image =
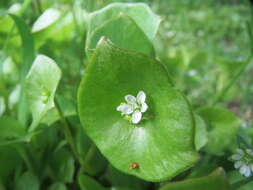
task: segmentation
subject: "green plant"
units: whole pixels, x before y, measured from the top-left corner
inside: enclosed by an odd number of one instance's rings
[[[204,46],[199,38],[200,27],[215,16],[213,10],[203,5],[203,10],[196,12],[189,10],[202,3],[183,6],[178,2],[177,12],[181,14],[188,8],[188,14],[193,26],[184,24],[176,19],[189,19],[184,16],[163,18],[154,13],[148,5],[143,3],[112,3],[99,10],[93,10],[106,4],[102,1],[85,1],[89,6],[84,9],[81,1],[76,0],[74,4],[63,1],[52,4],[48,1],[26,1],[22,4],[16,4],[14,8],[7,10],[4,5],[0,17],[0,43],[2,47],[0,62],[0,163],[4,163],[0,170],[0,189],[35,190],[42,189],[57,190],[74,189],[91,190],[109,189],[126,190],[158,189],[162,190],[205,189],[218,189],[223,190],[252,188],[251,180],[253,172],[252,141],[252,129],[243,127],[244,121],[253,122],[247,116],[238,117],[230,106],[238,97],[252,103],[249,95],[252,91],[251,77],[245,77],[239,80],[243,73],[252,73],[251,59],[253,54],[244,42],[236,47],[242,46],[245,51],[243,60],[237,60],[239,55],[230,55],[238,51],[231,46],[229,52],[221,51],[227,57],[223,58],[213,44],[200,50]],[[234,23],[235,30],[244,26],[236,20],[239,14],[234,14],[236,18],[222,22],[206,25],[202,32],[216,43],[221,36],[228,41],[234,38],[235,32],[228,33],[226,26]],[[250,42],[252,47],[252,18],[247,14]],[[146,1],[152,6],[163,12],[158,1]],[[161,1],[161,5],[171,5],[177,1]],[[220,15],[231,11],[225,4]],[[239,10],[246,10],[246,5],[242,3],[237,6]],[[28,7],[34,7],[36,14],[30,13]],[[187,38],[194,42],[199,41],[198,47],[190,43]],[[180,33],[179,29],[191,31],[193,33]],[[17,51],[20,46],[22,50],[21,57]],[[27,20],[32,22],[33,26],[27,25]],[[221,27],[217,31],[212,26]],[[246,34],[242,33],[243,38],[248,38]],[[213,4],[208,1],[208,6]]]

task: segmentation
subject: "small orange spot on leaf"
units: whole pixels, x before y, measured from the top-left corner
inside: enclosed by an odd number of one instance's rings
[[[139,164],[135,162],[133,162],[130,167],[129,169],[131,169],[129,170],[135,169],[139,167]]]

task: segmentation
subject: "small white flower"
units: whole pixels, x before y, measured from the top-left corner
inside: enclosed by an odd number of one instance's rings
[[[120,111],[122,115],[131,115],[130,119],[131,123],[136,124],[137,124],[141,121],[142,115],[142,113],[146,112],[148,108],[148,106],[145,101],[146,100],[146,96],[145,92],[141,91],[140,90],[136,97],[132,96],[134,95],[126,95],[125,97],[126,103],[122,103],[117,107],[117,111]]]
[[[237,149],[236,152],[236,154],[232,155],[231,158],[235,163],[234,162],[234,167],[237,169],[239,169],[239,172],[246,177],[248,177],[252,175],[253,173],[253,150],[249,149]]]

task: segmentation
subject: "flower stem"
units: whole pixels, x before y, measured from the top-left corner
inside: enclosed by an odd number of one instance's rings
[[[85,164],[88,164],[91,159],[92,159],[96,152],[96,147],[94,143],[92,144],[91,145],[87,153],[83,162],[83,164],[79,171],[80,174],[84,172],[84,168]]]
[[[25,147],[20,145],[21,144],[17,144],[16,146],[15,144],[15,147],[18,153],[19,153],[28,169],[34,174],[36,174],[36,172],[35,168],[31,159],[28,155],[26,150]]]
[[[82,167],[83,164],[83,162],[80,158],[74,142],[74,138],[73,138],[69,124],[65,118],[61,109],[58,103],[57,98],[55,101],[55,106],[60,116],[61,122],[63,127],[63,131],[66,139],[76,159]]]

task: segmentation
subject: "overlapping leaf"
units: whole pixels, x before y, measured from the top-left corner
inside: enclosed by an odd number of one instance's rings
[[[231,145],[231,144],[235,138],[240,125],[240,121],[233,113],[228,110],[220,108],[214,107],[204,107],[198,110],[198,114],[204,119],[207,124],[208,136],[208,140],[209,140],[206,146],[206,151],[213,154],[221,155],[227,147]]]
[[[112,42],[121,47],[122,45],[131,47],[130,49],[134,50],[138,49],[138,51],[149,53],[153,46],[147,45],[153,41],[157,32],[160,22],[160,17],[153,13],[151,9],[145,4],[141,3],[113,3],[102,9],[89,14],[87,19],[88,25],[87,43],[86,48],[88,54],[91,47],[96,47],[90,45],[91,41],[94,41],[93,37],[97,36],[95,42],[97,41],[99,37],[108,35],[107,37],[111,39]],[[132,19],[132,21],[126,18],[125,18],[123,22],[118,25],[120,20],[124,18],[116,18],[120,15],[126,15]],[[142,39],[138,43],[138,38]],[[139,45],[137,46],[134,49],[134,45]],[[128,41],[130,37],[131,41]]]
[[[207,176],[199,178],[191,179],[179,182],[176,182],[170,183],[161,188],[160,190],[204,190],[216,190],[214,189],[221,190],[229,190],[231,189],[229,184],[226,178],[225,173],[222,168],[219,168],[214,171],[214,172]]]
[[[100,27],[97,28],[90,36],[87,40],[86,48],[88,48],[87,52],[91,51],[95,48],[97,43],[102,36],[106,36],[108,38],[115,44],[120,47],[136,51],[145,53],[149,55],[154,55],[154,51],[153,46],[152,44],[143,31],[142,31],[131,17],[123,14],[125,13],[120,13],[118,16],[110,20]]]

